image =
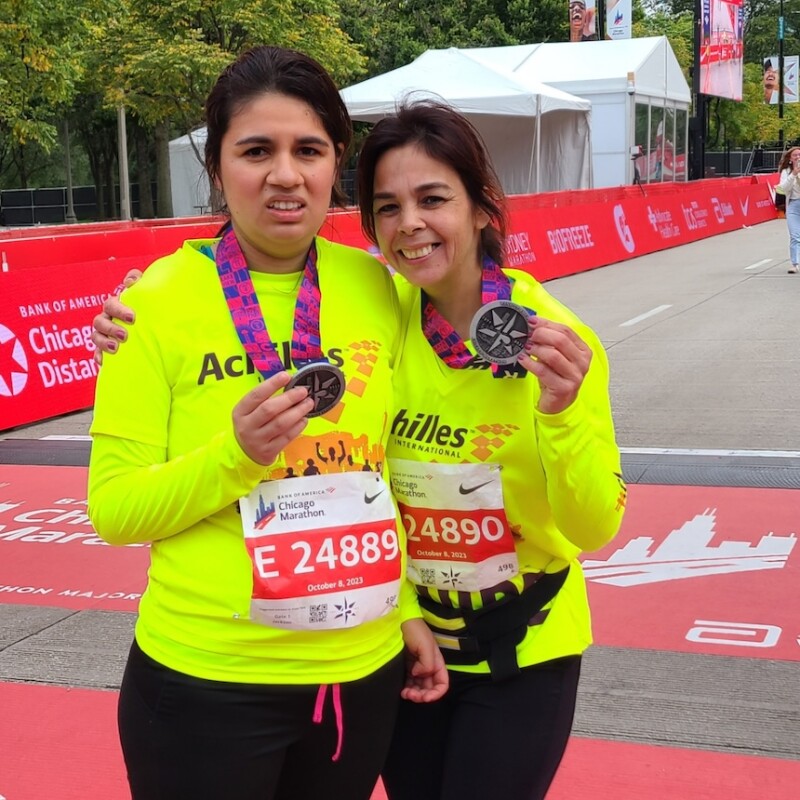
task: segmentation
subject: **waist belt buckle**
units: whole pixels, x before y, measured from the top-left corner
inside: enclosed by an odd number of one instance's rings
[[[443,649],[468,653],[477,653],[479,649],[478,643],[475,637],[471,636],[459,636],[437,632],[433,632],[434,637],[439,647]]]

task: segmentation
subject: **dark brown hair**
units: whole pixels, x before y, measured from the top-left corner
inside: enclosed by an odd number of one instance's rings
[[[791,153],[796,150],[800,150],[800,146],[793,146],[786,151],[782,157],[778,167],[779,172],[790,167],[791,160]]]
[[[205,147],[205,166],[212,183],[219,177],[221,142],[229,127],[231,118],[248,102],[267,93],[274,93],[296,98],[306,103],[317,115],[335,146],[342,145],[342,152],[338,154],[336,181],[332,190],[332,201],[342,206],[347,203],[338,181],[352,138],[352,126],[349,115],[336,87],[326,70],[315,60],[299,51],[273,46],[259,46],[243,53],[221,73],[206,100],[205,109],[207,136]]]
[[[507,224],[504,194],[481,136],[470,122],[456,110],[442,103],[427,99],[402,104],[394,114],[378,122],[365,139],[359,155],[357,178],[362,230],[370,242],[377,243],[373,212],[374,182],[378,162],[387,151],[409,145],[419,146],[428,156],[448,166],[457,173],[475,207],[481,209],[489,216],[490,222],[481,232],[482,255],[487,255],[498,264],[502,264]]]

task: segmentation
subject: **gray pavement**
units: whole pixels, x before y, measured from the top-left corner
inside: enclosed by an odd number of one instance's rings
[[[786,223],[779,220],[550,283],[548,288],[596,330],[608,349],[612,376],[612,399],[620,444],[624,449],[626,478],[632,482],[800,488],[800,415],[795,411],[800,390],[800,350],[796,325],[800,312],[800,275],[788,275]],[[656,650],[594,646],[586,657],[574,731],[583,736],[800,760],[800,662],[714,656]],[[135,618],[122,612],[78,611],[0,603],[0,680],[112,689],[117,687]],[[86,460],[84,443],[22,442],[47,436],[85,436],[91,415],[83,412],[0,434],[0,464],[25,461],[24,449],[38,464],[70,455],[73,464]]]

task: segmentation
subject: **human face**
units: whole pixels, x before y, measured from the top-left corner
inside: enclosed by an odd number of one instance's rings
[[[777,87],[778,83],[777,75],[777,71],[772,67],[768,67],[764,73],[764,87],[770,89]]]
[[[378,244],[388,263],[412,283],[423,288],[433,297],[456,291],[471,274],[480,274],[480,232],[489,222],[489,216],[474,205],[457,173],[450,166],[431,157],[419,146],[408,145],[385,152],[378,161],[374,181],[373,213]]]
[[[314,236],[322,225],[329,207],[341,146],[337,147],[327,133],[319,117],[309,105],[296,98],[276,93],[268,93],[250,100],[231,117],[229,128],[221,139],[220,160],[217,184],[224,194],[235,231],[250,268],[267,272],[289,272],[301,269]]]
[[[790,153],[790,157],[789,168],[795,168],[800,160],[800,148],[797,149],[793,149]]]
[[[574,1],[569,3],[569,13],[570,27],[576,31],[580,30],[583,26],[586,7],[584,2],[578,2]]]

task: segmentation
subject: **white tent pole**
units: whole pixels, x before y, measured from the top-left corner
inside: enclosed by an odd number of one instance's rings
[[[525,188],[525,193],[530,193],[532,185],[533,172],[536,154],[536,149],[539,132],[539,119],[537,114],[534,126],[534,134],[535,140],[530,152],[528,179]]]
[[[536,106],[536,136],[535,147],[536,169],[536,180],[535,182],[537,195],[540,191],[540,176],[541,172],[540,165],[540,160],[541,124],[541,95],[537,93]]]

